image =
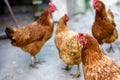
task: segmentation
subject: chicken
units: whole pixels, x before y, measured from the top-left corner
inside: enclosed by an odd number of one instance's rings
[[[24,26],[18,28],[6,27],[5,31],[6,33],[6,34],[11,41],[11,43],[14,47],[15,46],[19,47],[26,52],[28,52],[31,56],[31,66],[34,67],[35,67],[36,60],[37,62],[36,56],[41,49],[45,42],[51,38],[53,32],[54,24],[53,19],[52,21],[51,14],[56,10],[56,6],[51,2],[50,2],[48,7],[44,9],[41,15],[38,19],[39,20],[34,21],[34,22]]]
[[[97,39],[98,43],[101,45],[104,43],[110,43],[109,53],[112,49],[113,50],[112,46],[112,42],[114,42],[118,37],[118,32],[116,28],[116,25],[114,21],[114,16],[111,10],[109,8],[107,13],[106,10],[105,6],[103,2],[98,0],[93,0],[94,8],[96,11],[95,20],[92,26],[92,32],[93,36]]]
[[[118,65],[111,59],[102,53],[101,49],[99,48],[99,44],[95,38],[87,34],[80,33],[79,32],[78,37],[80,44],[82,40],[83,41],[86,43],[83,44],[82,53],[82,64],[84,76],[85,80],[120,80],[120,69]],[[82,34],[82,36],[80,35]]]
[[[81,49],[82,47],[79,43],[77,37],[77,33],[74,32],[67,28],[67,23],[69,19],[68,15],[66,14],[62,17],[61,17],[58,23],[55,36],[55,43],[59,53],[60,58],[62,59],[65,64],[67,64],[66,68],[64,69],[66,70],[70,70],[70,66],[75,65],[77,65],[77,70],[78,70],[76,74],[72,74],[73,78],[76,78],[80,76],[80,72],[79,65],[81,61]]]

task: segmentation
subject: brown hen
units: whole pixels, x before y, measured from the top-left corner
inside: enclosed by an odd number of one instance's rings
[[[114,42],[118,37],[118,32],[116,28],[116,25],[114,21],[114,16],[111,10],[109,8],[107,13],[106,10],[105,6],[103,2],[99,0],[93,0],[94,7],[96,11],[95,20],[92,27],[92,32],[93,36],[97,39],[98,43],[101,45],[104,43],[110,43],[110,46],[109,51],[113,50],[112,46],[112,42]]]
[[[87,43],[83,44],[82,53],[82,64],[84,76],[85,80],[120,80],[120,69],[118,65],[111,59],[102,53],[101,49],[99,48],[99,44],[96,39],[91,36],[87,34],[83,35],[84,36],[79,36],[80,35],[83,33],[79,33],[78,35],[78,38],[80,42],[83,38],[85,40],[86,38],[86,42]]]
[[[58,23],[55,36],[55,43],[59,53],[60,58],[62,59],[65,64],[67,64],[66,68],[65,69],[65,70],[69,70],[70,68],[70,66],[75,65],[77,65],[77,70],[78,70],[76,74],[72,76],[74,77],[73,78],[79,77],[80,76],[79,65],[81,61],[81,48],[82,48],[81,44],[79,44],[77,37],[77,33],[74,32],[69,29],[68,30],[67,24],[67,20],[68,22],[69,18],[67,14],[66,14],[62,17],[61,18]]]
[[[23,50],[27,52],[31,55],[31,66],[35,67],[34,66],[36,65],[34,65],[37,60],[36,61],[36,56],[46,41],[51,38],[53,31],[54,24],[52,18],[51,19],[51,14],[56,10],[56,6],[52,3],[49,3],[49,6],[46,8],[44,10],[41,15],[38,19],[38,20],[35,21],[27,25],[17,28],[7,27],[5,31],[6,33],[6,34],[11,41],[11,44],[14,46],[20,47]]]

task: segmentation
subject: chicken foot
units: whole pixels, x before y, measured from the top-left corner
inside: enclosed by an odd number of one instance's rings
[[[30,67],[37,68],[36,65],[37,63],[41,63],[40,62],[36,57],[37,56],[31,56],[31,62]]]
[[[78,64],[77,67],[77,73],[75,74],[71,74],[72,78],[78,78],[80,75],[80,69]]]
[[[37,64],[43,63],[39,60],[38,60],[36,56],[31,56],[31,62],[30,66],[32,67],[36,67],[36,63]],[[44,60],[43,62],[45,62]]]
[[[67,71],[68,71],[72,68],[68,65],[64,68],[63,69]]]

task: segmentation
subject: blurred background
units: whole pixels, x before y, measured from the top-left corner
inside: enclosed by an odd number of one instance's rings
[[[16,19],[17,25],[21,26],[31,22],[38,18],[40,15],[42,10],[47,6],[50,1],[50,0],[19,0],[21,1],[17,0],[7,0],[11,6],[12,9],[15,17]],[[58,21],[60,17],[64,15],[64,13],[70,14],[68,15],[71,17],[78,14],[82,14],[86,12],[89,7],[90,9],[90,0],[75,0],[77,1],[71,0],[51,0],[51,1],[55,3],[58,9],[58,11],[56,11],[53,15],[53,17],[54,21]],[[16,26],[13,20],[12,19],[12,18],[8,9],[7,5],[6,5],[4,0],[0,0],[0,32],[3,32],[3,33],[0,34],[0,36],[6,35],[4,34],[4,27],[9,25],[10,26]]]
[[[71,74],[60,69],[65,66],[63,62],[59,58],[57,53],[58,53],[54,43],[54,34],[53,32],[53,37],[48,41],[42,49],[40,53],[42,53],[43,54],[39,54],[38,57],[41,60],[46,61],[46,63],[39,65],[39,69],[32,69],[27,65],[30,63],[28,54],[26,54],[20,49],[11,45],[9,40],[7,39],[6,38],[6,34],[5,36],[4,30],[6,26],[16,26],[16,25],[12,18],[7,6],[4,1],[5,0],[0,0],[0,46],[0,80],[73,80],[69,74]],[[62,16],[66,13],[70,16],[70,20],[68,23],[69,28],[74,31],[78,32],[82,32],[91,34],[91,27],[93,23],[95,14],[94,8],[93,10],[92,0],[51,0],[56,6],[58,10],[54,12],[52,16],[54,20],[55,24],[55,26],[54,30],[55,32],[57,22],[61,16]],[[22,26],[32,22],[36,20],[40,15],[43,10],[48,4],[51,1],[49,0],[8,0],[10,5],[12,9],[18,26]],[[114,14],[117,29],[119,34],[120,34],[120,0],[102,0],[105,4],[107,9],[108,8],[110,7]],[[120,57],[119,50],[116,50],[116,52],[107,54],[110,57],[114,60],[120,65]],[[114,44],[113,46],[115,47],[117,45],[120,49],[120,38],[118,38],[118,39]],[[79,80],[84,80],[83,75],[83,73],[80,78],[76,79]],[[74,67],[73,68],[72,72],[75,72],[76,70]],[[80,66],[81,72],[82,74],[82,69]],[[46,51],[48,51],[48,54],[46,54]]]

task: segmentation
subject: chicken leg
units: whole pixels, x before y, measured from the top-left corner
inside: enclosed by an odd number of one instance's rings
[[[31,62],[30,67],[35,67],[35,57],[33,56],[31,56]]]
[[[35,63],[40,64],[40,60],[38,60],[36,56],[34,56],[35,62]]]
[[[78,64],[77,67],[77,73],[76,74],[72,74],[70,75],[74,77],[71,78],[78,78],[80,75],[80,69]]]
[[[108,47],[107,52],[112,52],[110,51],[114,52],[112,45],[112,44],[111,42],[109,49]]]
[[[36,56],[31,56],[31,62],[30,66],[32,67],[36,67],[36,64],[40,64],[41,62],[42,61],[38,60]],[[43,62],[45,62],[44,60]]]

